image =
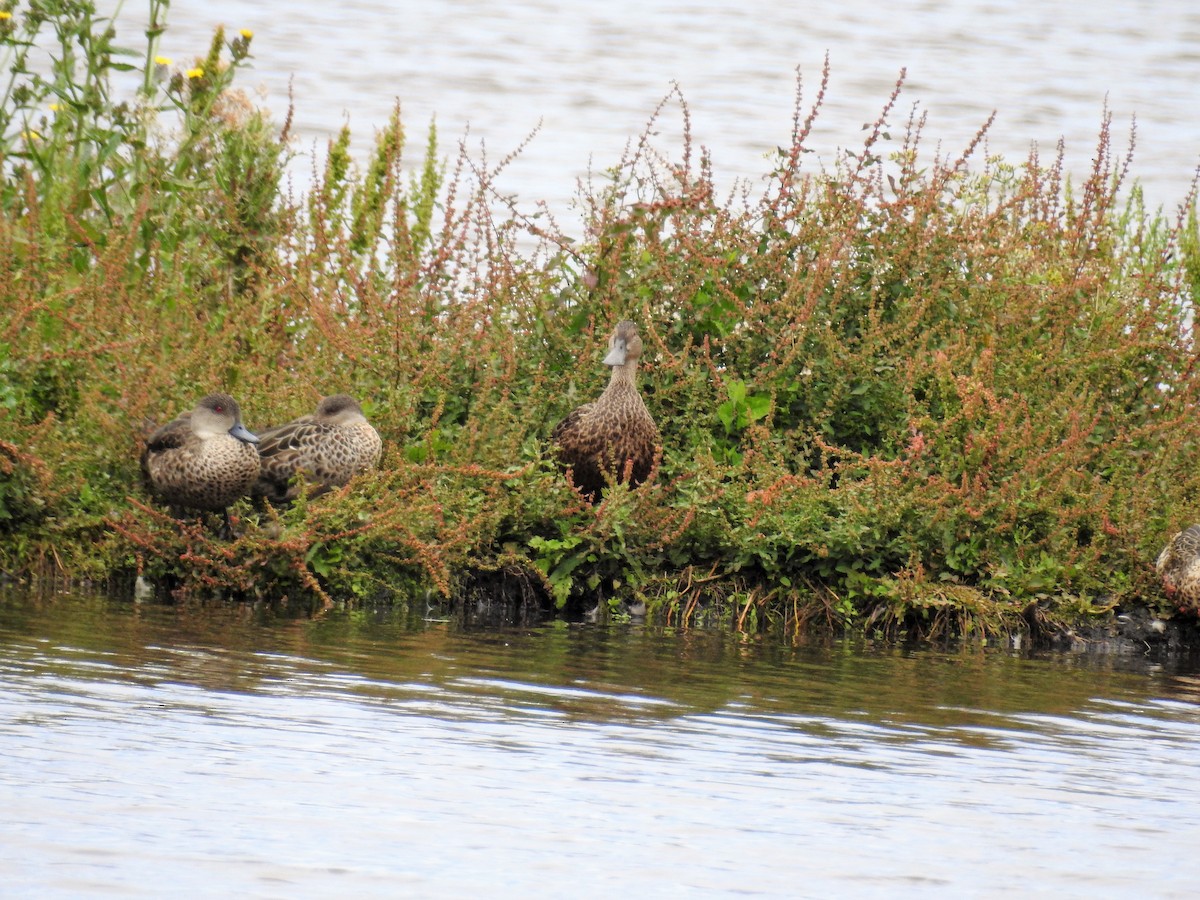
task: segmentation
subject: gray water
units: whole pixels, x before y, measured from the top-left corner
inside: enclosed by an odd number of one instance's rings
[[[1200,791],[1194,753],[1200,742],[1200,680],[1195,663],[1097,655],[1033,658],[975,649],[954,653],[842,645],[791,648],[732,636],[570,626],[483,632],[394,612],[332,612],[318,619],[238,606],[162,606],[75,596],[39,598],[0,592],[0,892],[5,896],[614,896],[995,896],[1192,896],[1200,879]],[[254,29],[255,69],[248,79],[281,121],[294,83],[297,151],[312,154],[347,120],[362,148],[399,99],[414,142],[434,115],[449,153],[461,138],[474,158],[497,162],[541,122],[540,133],[497,182],[527,213],[543,202],[571,233],[576,179],[615,164],[675,80],[689,102],[694,140],[711,148],[718,184],[757,183],[789,132],[797,65],[811,103],[826,50],[834,70],[826,105],[808,144],[828,167],[877,114],[903,65],[910,71],[899,122],[914,102],[929,114],[924,148],[956,155],[994,108],[999,114],[987,149],[1019,161],[1036,142],[1046,160],[1063,136],[1071,172],[1088,170],[1106,97],[1123,144],[1137,115],[1135,172],[1153,205],[1182,201],[1200,154],[1200,7],[1191,2],[896,3],[409,3],[264,3],[176,0],[161,52],[183,64],[205,49],[214,25]],[[678,158],[680,116],[668,108],[654,145]],[[139,9],[127,5],[118,32],[136,38]]]
[[[5,896],[431,896],[918,896],[1193,896],[1199,875],[1200,791],[1193,758],[1200,741],[1200,680],[1193,666],[1136,656],[1024,658],[1003,652],[886,649],[842,644],[804,648],[733,636],[555,624],[522,630],[482,631],[389,610],[309,616],[218,604],[151,605],[67,595],[39,599],[0,593],[0,879]]]
[[[711,149],[718,186],[730,187],[739,178],[756,190],[773,165],[768,155],[789,140],[797,67],[803,73],[805,108],[815,100],[823,58],[828,52],[833,73],[825,104],[809,142],[811,169],[834,164],[840,148],[861,148],[863,124],[875,120],[903,67],[908,83],[890,123],[898,136],[912,106],[929,114],[923,149],[956,157],[994,109],[998,114],[986,148],[1017,164],[1035,143],[1048,163],[1060,138],[1065,139],[1068,170],[1078,176],[1089,171],[1105,103],[1114,116],[1115,152],[1123,152],[1137,118],[1135,169],[1151,204],[1173,209],[1184,199],[1200,157],[1200,5],[1190,0],[1114,0],[1025,2],[906,0],[839,3],[617,0],[607,2],[351,0],[336,3],[175,0],[160,51],[184,67],[205,52],[215,25],[253,29],[254,70],[240,83],[261,90],[262,101],[282,121],[292,85],[299,159],[295,173],[302,189],[330,137],[348,122],[361,153],[400,101],[412,144],[409,162],[418,165],[425,127],[436,116],[445,151],[452,155],[461,139],[477,162],[495,164],[541,125],[537,136],[497,181],[527,215],[544,202],[570,235],[579,231],[572,205],[578,177],[613,166],[676,82],[690,105],[693,139]],[[670,159],[679,159],[682,119],[671,106],[657,124],[654,145]],[[126,4],[127,43],[137,44],[140,4]]]

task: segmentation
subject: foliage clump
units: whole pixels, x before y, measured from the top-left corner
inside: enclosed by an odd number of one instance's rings
[[[916,112],[893,135],[899,84],[863,144],[827,170],[808,168],[808,138],[826,89],[807,110],[799,91],[790,137],[764,180],[719,199],[709,159],[692,148],[684,99],[673,91],[654,118],[676,109],[684,121],[684,145],[666,154],[651,145],[654,122],[615,166],[580,188],[584,232],[572,238],[548,217],[500,200],[491,185],[517,154],[488,169],[465,150],[445,160],[433,127],[414,166],[398,109],[358,168],[347,129],[330,146],[323,172],[302,201],[282,190],[288,136],[233,86],[252,37],[218,35],[194,66],[173,72],[155,53],[164,6],[155,5],[145,54],[124,51],[88,1],[61,0],[0,19],[9,83],[0,112],[0,276],[8,286],[0,319],[0,568],[99,579],[141,574],[183,589],[364,599],[455,593],[493,578],[559,607],[642,601],[667,622],[851,626],[928,635],[1025,627],[1160,598],[1150,565],[1165,537],[1197,516],[1194,303],[1200,282],[1200,242],[1190,196],[1175,219],[1143,208],[1135,185],[1120,204],[1130,158],[1113,155],[1109,117],[1103,118],[1093,168],[1079,184],[1066,178],[1063,147],[1052,161],[978,159],[987,125],[959,158],[929,158]],[[135,464],[147,423],[173,416],[213,389],[234,393],[252,430],[310,411],[321,394],[352,392],[386,441],[382,467],[344,489],[284,510],[241,506],[238,538],[222,542],[202,522],[178,523],[147,500]],[[601,346],[613,322],[633,317],[647,343],[640,382],[665,444],[656,476],[636,491],[615,484],[597,507],[581,501],[549,460],[547,437],[558,418],[602,389]],[[64,49],[47,74],[34,74],[26,58],[46,35]],[[134,98],[117,101],[113,83],[126,71],[141,76]]]

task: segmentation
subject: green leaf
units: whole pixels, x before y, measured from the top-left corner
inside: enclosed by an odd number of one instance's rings
[[[717,407],[716,414],[724,426],[727,433],[732,433],[735,414],[735,409],[734,404],[730,401],[726,401]]]
[[[770,398],[762,395],[755,395],[747,398],[746,405],[749,417],[752,421],[760,419],[768,414],[770,407]]]

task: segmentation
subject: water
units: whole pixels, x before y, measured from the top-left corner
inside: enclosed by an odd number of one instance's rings
[[[5,896],[160,895],[171,887],[198,896],[611,896],[623,890],[642,896],[992,896],[1020,890],[1048,896],[1191,896],[1200,873],[1194,845],[1200,826],[1200,786],[1194,776],[1194,749],[1200,741],[1200,677],[1186,664],[1101,656],[1028,659],[1001,653],[912,651],[845,646],[798,648],[722,635],[554,625],[519,631],[479,632],[390,612],[332,613],[317,619],[233,606],[163,606],[72,596],[38,599],[10,593],[0,596],[0,876]]]
[[[0,882],[5,896],[163,895],[346,896],[781,896],[1191,896],[1199,879],[1200,789],[1193,760],[1200,741],[1200,679],[1195,664],[1097,656],[1030,659],[1000,653],[875,650],[868,647],[794,648],[718,635],[552,625],[524,631],[478,632],[390,613],[333,613],[317,620],[242,607],[160,606],[73,596],[40,599],[0,593]],[[207,46],[213,25],[254,29],[255,70],[248,76],[281,121],[293,83],[299,151],[311,154],[348,120],[362,149],[399,98],[415,145],[433,115],[449,151],[461,138],[474,158],[498,162],[540,124],[540,133],[497,182],[527,213],[543,202],[572,234],[576,179],[614,164],[676,81],[690,104],[693,138],[711,149],[719,185],[759,184],[772,149],[788,140],[797,65],[811,104],[826,50],[834,70],[826,105],[808,145],[827,167],[878,113],[902,66],[910,73],[894,126],[916,102],[929,113],[925,148],[956,156],[994,108],[999,112],[988,148],[1017,162],[1036,141],[1045,160],[1064,136],[1071,172],[1088,170],[1106,97],[1123,145],[1131,115],[1139,120],[1135,169],[1151,203],[1172,207],[1184,197],[1200,154],[1200,5],[1182,1],[1070,3],[847,2],[826,8],[790,3],[389,3],[287,4],[176,0],[161,52],[186,65]],[[681,118],[668,108],[654,144],[677,159]],[[136,43],[138,10],[129,5],[118,24],[126,43]],[[314,163],[301,159],[294,172],[302,183]]]
[[[1151,204],[1173,209],[1184,199],[1200,158],[1200,5],[1188,0],[1092,0],[1085,9],[1071,0],[1013,3],[898,0],[885,6],[860,0],[822,6],[782,2],[663,2],[551,3],[546,0],[426,2],[406,0],[274,4],[239,0],[175,0],[161,51],[183,66],[204,53],[216,25],[254,30],[255,69],[242,84],[261,89],[266,104],[282,122],[290,84],[295,96],[297,149],[311,155],[348,121],[364,152],[374,130],[385,125],[394,103],[400,101],[411,135],[410,164],[418,163],[424,129],[435,116],[448,154],[463,140],[476,161],[498,162],[540,124],[541,132],[497,181],[527,215],[544,202],[569,234],[579,233],[572,202],[578,177],[616,165],[627,142],[639,134],[659,101],[678,83],[691,108],[693,138],[711,150],[719,186],[743,179],[756,189],[773,164],[766,156],[789,139],[797,66],[804,74],[806,107],[815,99],[823,57],[829,53],[833,80],[809,145],[822,165],[831,166],[841,148],[861,147],[863,123],[875,120],[903,67],[908,71],[907,87],[890,122],[898,135],[914,103],[929,114],[924,149],[956,157],[994,109],[998,114],[987,149],[1020,163],[1034,143],[1048,163],[1060,138],[1066,141],[1068,169],[1077,176],[1089,171],[1105,102],[1114,115],[1116,151],[1123,151],[1137,117],[1135,169]],[[657,125],[656,147],[678,160],[681,118],[672,107]],[[120,34],[136,45],[141,5],[127,5]],[[314,167],[310,157],[295,166],[301,188]]]

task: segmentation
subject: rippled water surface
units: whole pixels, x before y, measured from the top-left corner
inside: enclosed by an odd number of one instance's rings
[[[1021,890],[1053,896],[1191,896],[1199,879],[1200,789],[1193,760],[1200,741],[1200,680],[1189,666],[1122,657],[1026,659],[1000,653],[881,650],[844,646],[798,649],[725,636],[554,624],[522,631],[478,632],[389,612],[331,613],[317,619],[226,606],[162,606],[68,596],[41,599],[1,594],[0,622],[0,879],[6,896],[150,895],[186,885],[190,895],[614,896],[729,895],[797,896],[996,895]]]
[[[807,146],[828,166],[841,148],[861,147],[863,123],[875,120],[903,67],[908,71],[907,88],[891,121],[898,136],[913,104],[929,114],[925,149],[957,156],[994,109],[998,114],[987,148],[1019,163],[1035,142],[1048,162],[1060,137],[1066,139],[1068,168],[1077,174],[1088,171],[1105,103],[1115,116],[1117,150],[1124,150],[1136,115],[1138,145],[1134,170],[1152,203],[1173,207],[1183,198],[1200,157],[1200,5],[1190,0],[1116,0],[1020,2],[901,0],[886,4],[853,0],[832,4],[706,1],[556,3],[545,0],[418,2],[412,0],[270,3],[241,0],[174,0],[161,50],[182,65],[204,52],[215,25],[254,29],[255,69],[241,83],[260,88],[282,122],[291,85],[299,150],[321,146],[348,121],[363,150],[399,100],[415,145],[409,161],[416,163],[424,129],[435,115],[448,153],[463,136],[474,157],[498,162],[540,124],[541,132],[498,182],[528,214],[542,200],[572,229],[570,205],[579,175],[616,165],[628,139],[638,136],[657,104],[677,82],[691,107],[693,137],[711,149],[719,185],[741,178],[756,186],[772,166],[766,155],[789,140],[797,66],[804,73],[806,106],[815,100],[823,57],[828,52],[833,73],[824,108]],[[681,117],[672,109],[658,125],[657,147],[678,160]],[[126,5],[119,33],[136,46],[141,5]],[[301,162],[297,172],[306,179],[312,164]]]
[[[976,651],[952,654],[846,647],[791,649],[718,635],[552,625],[526,631],[478,632],[390,613],[333,613],[316,620],[236,607],[160,606],[66,596],[40,600],[0,593],[0,892],[5,896],[366,896],[874,896],[1192,896],[1200,880],[1199,679],[1194,668],[1121,657],[1030,659]],[[613,165],[675,81],[689,101],[695,141],[711,147],[718,180],[759,179],[790,129],[795,67],[802,67],[810,103],[826,50],[834,70],[825,108],[809,143],[826,166],[880,110],[901,66],[910,72],[901,114],[917,101],[929,114],[927,145],[956,155],[993,108],[999,111],[988,149],[1019,160],[1036,141],[1047,158],[1063,135],[1072,171],[1087,170],[1106,96],[1124,142],[1131,115],[1139,119],[1135,171],[1155,204],[1182,200],[1200,153],[1200,4],[1182,2],[1026,3],[727,3],[367,2],[281,4],[176,0],[161,51],[181,62],[203,50],[216,23],[255,29],[253,74],[281,119],[293,83],[300,150],[312,149],[348,120],[363,144],[399,98],[414,136],[436,114],[446,148],[464,135],[473,156],[499,160],[541,122],[541,132],[499,181],[528,210],[539,201],[567,217],[578,176]],[[679,114],[667,112],[656,141],[677,157]],[[138,8],[126,8],[120,33],[136,44]]]

